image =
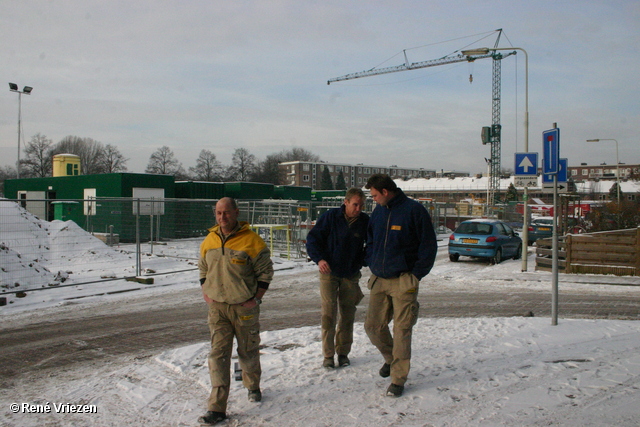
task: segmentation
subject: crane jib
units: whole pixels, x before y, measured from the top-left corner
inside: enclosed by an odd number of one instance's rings
[[[495,55],[492,52],[487,54],[477,55],[465,55],[459,54],[455,56],[448,56],[432,60],[424,61],[384,68],[377,68],[349,74],[334,78],[328,80],[327,84],[334,82],[354,79],[359,78],[396,72],[423,68],[461,62],[472,62],[478,59],[491,58]]]

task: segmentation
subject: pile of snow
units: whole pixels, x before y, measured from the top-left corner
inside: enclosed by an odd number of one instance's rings
[[[82,263],[86,262],[85,257],[91,253],[101,256],[115,252],[98,239],[83,230],[72,221],[57,221],[49,222],[41,220],[15,203],[0,203],[0,263],[0,288],[7,290],[17,288],[24,291],[42,287],[58,285],[67,279],[69,274],[68,269],[78,262]]]
[[[19,291],[23,297],[25,292],[66,284],[81,283],[110,278],[121,278],[135,276],[136,270],[135,248],[129,251],[108,246],[102,241],[78,226],[75,222],[55,220],[51,222],[41,220],[15,203],[0,200],[0,292]],[[142,261],[146,271],[156,271],[160,268],[174,270],[187,268],[189,260],[184,260],[160,258],[145,254]],[[9,303],[15,302],[15,294],[9,294]],[[195,248],[194,257],[196,254],[198,243],[194,243]]]

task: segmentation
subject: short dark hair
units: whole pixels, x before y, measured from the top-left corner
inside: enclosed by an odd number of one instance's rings
[[[375,174],[370,176],[365,187],[367,189],[375,188],[379,193],[384,189],[391,192],[396,192],[398,188],[394,181],[389,175],[385,174]]]
[[[366,200],[365,194],[364,193],[360,188],[356,188],[354,187],[346,191],[345,199],[348,200],[355,196],[360,197],[363,201]]]

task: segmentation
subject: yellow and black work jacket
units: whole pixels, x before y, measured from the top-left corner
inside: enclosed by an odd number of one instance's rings
[[[200,280],[206,279],[203,284],[203,289],[206,295],[214,301],[235,304],[243,303],[256,295],[259,281],[269,284],[273,277],[273,266],[269,250],[262,238],[250,229],[248,222],[239,222],[239,228],[224,239],[222,238],[219,225],[212,227],[209,234],[202,243],[200,248],[199,269]]]

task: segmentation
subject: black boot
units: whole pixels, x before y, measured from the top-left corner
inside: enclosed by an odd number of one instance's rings
[[[202,425],[215,425],[222,421],[226,419],[226,414],[222,412],[212,411],[207,411],[206,414],[198,418],[198,422]]]

